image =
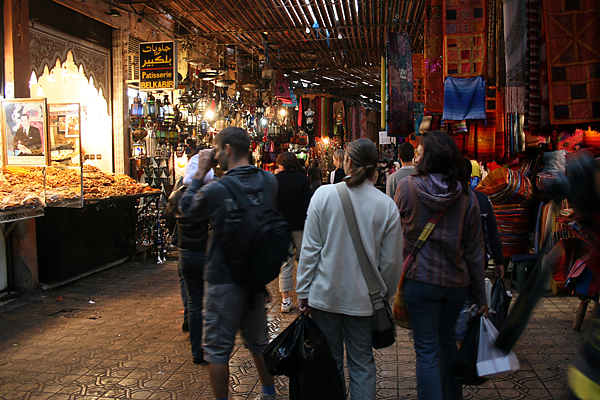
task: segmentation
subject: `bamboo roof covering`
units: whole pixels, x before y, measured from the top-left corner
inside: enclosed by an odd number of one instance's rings
[[[378,92],[379,86],[381,57],[386,45],[386,32],[402,32],[411,36],[414,52],[423,52],[423,39],[425,0],[157,0],[122,0],[121,5],[148,12],[152,10],[167,15],[178,23],[177,38],[191,43],[234,48],[239,57],[252,57],[273,69],[283,71],[295,82],[308,81],[324,90],[337,91],[343,90],[354,91]]]

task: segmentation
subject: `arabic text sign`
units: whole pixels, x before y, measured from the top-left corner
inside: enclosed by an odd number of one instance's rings
[[[174,89],[175,87],[176,54],[174,42],[148,42],[144,43],[140,43],[140,89],[145,90]]]

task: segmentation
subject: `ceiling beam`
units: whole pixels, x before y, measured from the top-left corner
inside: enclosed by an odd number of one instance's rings
[[[289,32],[306,31],[306,26],[303,27],[288,27],[280,29],[251,29],[247,30],[241,29],[234,29],[208,32],[206,33],[188,34],[188,36],[210,36],[228,34],[238,34],[242,33],[249,34],[257,34],[266,32],[269,33],[278,33],[287,31]],[[399,26],[423,25],[423,22],[413,22],[403,23],[395,22],[393,23],[356,24],[351,25],[327,26],[317,28],[321,31],[326,30],[324,29],[333,30],[349,29],[360,28],[378,28],[376,27],[389,28]],[[333,40],[337,36],[333,36],[329,39]],[[314,28],[310,27],[312,33]]]

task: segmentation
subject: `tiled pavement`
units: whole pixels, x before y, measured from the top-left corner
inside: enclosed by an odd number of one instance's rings
[[[0,305],[0,399],[113,399],[122,398],[145,399],[212,399],[207,366],[197,366],[192,363],[187,334],[181,331],[182,312],[175,261],[171,259],[163,265],[135,260],[80,280],[74,283],[24,297]],[[512,376],[492,379],[482,386],[465,388],[465,397],[472,399],[568,399],[567,369],[579,350],[584,335],[571,329],[578,302],[577,298],[550,296],[542,299],[516,347],[522,369]],[[376,353],[378,376],[378,399],[416,399],[415,357],[409,332],[399,329],[397,344]],[[260,391],[258,378],[249,354],[238,341],[231,362],[230,399],[253,399]],[[284,315],[280,313],[276,282],[270,289],[275,295],[269,306],[269,321],[273,337],[295,318],[297,311]],[[276,384],[281,399],[288,399],[287,378],[277,377]],[[589,314],[583,328],[589,324]]]

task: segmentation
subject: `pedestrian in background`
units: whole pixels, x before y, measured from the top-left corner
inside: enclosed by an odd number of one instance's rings
[[[404,236],[403,256],[407,257],[432,215],[443,210],[443,214],[409,268],[404,285],[404,300],[412,326],[416,357],[417,391],[419,400],[443,399],[448,400],[462,399],[462,386],[454,378],[449,368],[458,351],[455,333],[456,322],[463,304],[471,292],[472,300],[481,307],[479,312],[488,312],[484,284],[485,275],[483,267],[484,258],[479,206],[474,196],[461,183],[464,172],[463,158],[455,143],[447,134],[441,131],[432,131],[423,134],[417,149],[416,176],[410,176],[400,181],[395,198],[401,217]]]
[[[348,143],[343,164],[346,175],[345,182],[334,185],[325,185],[314,193],[309,206],[297,275],[298,308],[302,313],[311,314],[327,341],[344,382],[343,362],[345,346],[350,384],[350,399],[355,400],[376,399],[376,372],[372,346],[373,306],[345,216],[336,185],[346,185],[356,216],[361,238],[372,265],[378,268],[374,270],[383,298],[393,296],[400,277],[402,258],[400,252],[402,245],[399,214],[392,200],[375,187],[372,180],[378,159],[378,151],[373,142],[364,138]]]
[[[344,158],[345,153],[343,149],[336,149],[333,154],[333,162],[336,168],[335,170],[330,173],[329,182],[331,184],[342,182],[345,176],[343,164]]]
[[[413,162],[415,150],[413,145],[407,142],[403,142],[399,147],[399,154],[402,165],[400,168],[390,175],[386,181],[386,194],[392,198],[394,198],[399,181],[410,175],[415,174],[416,172]]]
[[[321,168],[319,166],[319,162],[317,159],[313,159],[310,166],[308,170],[308,179],[309,177],[311,197],[318,188],[322,185],[322,181],[323,177]]]
[[[208,236],[208,220],[201,218],[185,217],[178,211],[178,201],[192,181],[198,167],[198,155],[193,154],[187,165],[184,176],[178,183],[169,197],[167,206],[165,210],[165,217],[168,226],[176,225],[175,243],[179,250],[179,271],[183,281],[181,288],[187,315],[185,316],[183,330],[189,330],[192,355],[194,364],[201,364],[205,363],[203,355],[202,340],[203,325],[204,265],[206,248]],[[214,178],[212,168],[202,180],[208,182]]]
[[[281,312],[288,313],[294,308],[290,297],[290,293],[293,289],[293,267],[298,260],[302,243],[303,230],[307,211],[311,196],[310,189],[310,184],[307,175],[299,169],[299,165],[297,157],[292,152],[285,152],[278,155],[276,161],[280,169],[276,176],[278,184],[278,189],[276,207],[288,223],[292,232],[292,256],[282,265],[279,277],[279,290],[282,296]]]

